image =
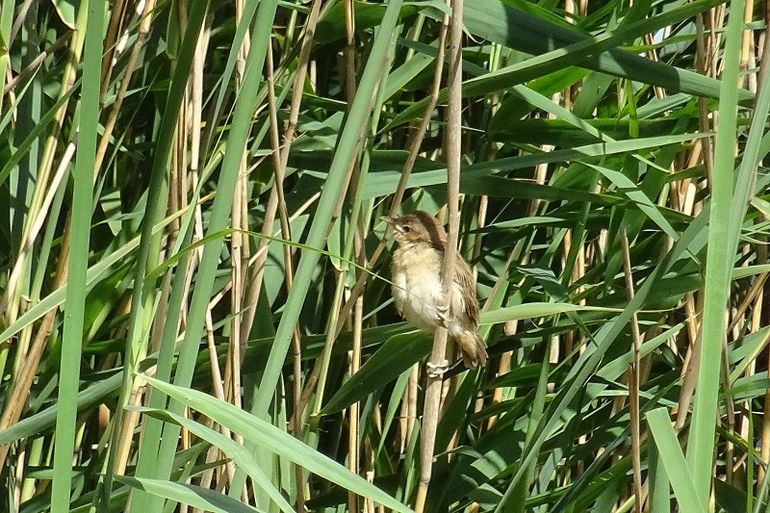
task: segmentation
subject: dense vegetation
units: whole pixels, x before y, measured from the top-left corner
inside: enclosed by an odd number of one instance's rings
[[[770,103],[764,5],[735,0],[552,1],[499,0],[362,2],[349,0],[126,1],[2,0],[0,10],[0,479],[4,492],[0,512],[134,511],[494,511],[498,512],[761,511],[768,505],[770,438],[768,355],[768,184],[762,163],[770,148],[765,126]],[[452,225],[461,255],[475,267],[490,362],[480,370],[451,369],[442,382],[426,376],[424,363],[435,341],[401,321],[390,299],[390,239],[380,215],[426,209]],[[437,389],[443,405],[425,400]],[[461,54],[462,74],[450,63]],[[427,490],[419,481],[432,471]]]

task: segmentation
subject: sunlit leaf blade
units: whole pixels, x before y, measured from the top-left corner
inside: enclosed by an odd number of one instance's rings
[[[174,386],[146,376],[144,377],[151,385],[177,400],[199,411],[211,419],[255,443],[313,472],[393,510],[408,513],[412,510],[392,498],[360,477],[351,473],[344,467],[307,446],[282,430],[257,418],[250,414],[201,392]],[[164,412],[168,417],[194,430],[193,424],[182,417],[169,412]]]

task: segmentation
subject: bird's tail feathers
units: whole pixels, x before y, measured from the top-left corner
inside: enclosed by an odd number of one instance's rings
[[[468,368],[473,368],[485,365],[488,357],[486,349],[486,344],[475,331],[465,330],[453,338],[461,351],[464,364]]]

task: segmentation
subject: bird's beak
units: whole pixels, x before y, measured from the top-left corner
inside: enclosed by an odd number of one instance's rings
[[[391,216],[381,216],[380,219],[388,224],[395,230],[401,232],[400,227],[396,221],[396,218],[395,218]]]

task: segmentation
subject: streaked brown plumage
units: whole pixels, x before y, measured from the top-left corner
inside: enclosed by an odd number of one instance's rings
[[[417,211],[398,218],[382,217],[393,227],[398,248],[393,252],[392,271],[392,292],[398,312],[419,329],[432,333],[439,324],[445,325],[449,336],[461,351],[463,360],[467,367],[474,367],[485,364],[487,358],[486,345],[478,334],[478,320],[479,306],[475,289],[475,281],[470,267],[458,253],[455,262],[455,276],[448,307],[444,306],[441,270],[447,238],[445,230],[433,216],[423,211]]]

